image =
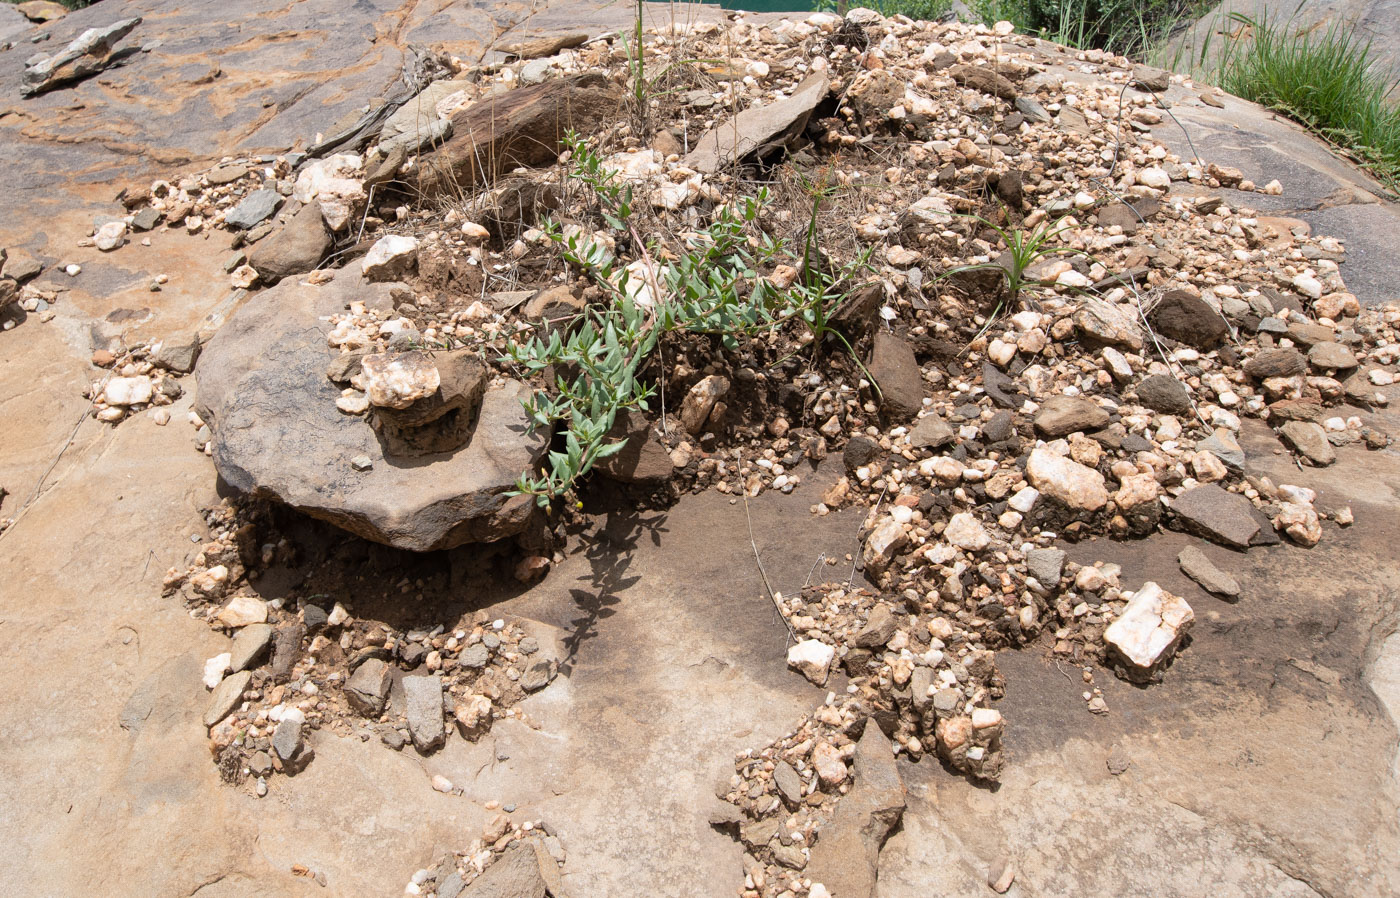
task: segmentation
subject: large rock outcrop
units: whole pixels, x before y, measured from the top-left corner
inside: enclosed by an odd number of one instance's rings
[[[531,432],[521,401],[528,388],[515,380],[485,391],[470,439],[457,451],[412,455],[400,453],[364,417],[344,414],[335,405],[341,389],[327,378],[327,364],[339,354],[327,342],[332,316],[354,300],[392,308],[391,284],[368,284],[345,275],[319,287],[292,278],[250,300],[208,344],[199,360],[197,409],[211,429],[215,464],[222,479],[239,491],[270,497],[363,537],[400,548],[424,551],[504,538],[521,532],[533,511],[532,497],[507,495],[519,475],[535,466],[547,448],[544,434]]]

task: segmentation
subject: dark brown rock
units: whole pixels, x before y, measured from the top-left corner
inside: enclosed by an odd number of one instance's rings
[[[474,353],[468,350],[432,353],[432,360],[439,373],[440,387],[433,395],[414,401],[405,409],[382,407],[373,409],[372,421],[381,438],[386,456],[412,457],[452,452],[467,444],[473,434],[488,378],[486,369]]]
[[[912,347],[904,340],[885,331],[877,332],[868,366],[869,373],[880,391],[880,406],[883,413],[895,420],[908,420],[921,410],[924,391],[921,370]]]
[[[1295,349],[1284,348],[1262,350],[1244,362],[1243,369],[1246,374],[1258,380],[1262,380],[1273,377],[1287,377],[1302,374],[1306,371],[1306,361],[1303,355]]]
[[[1136,389],[1139,403],[1161,413],[1177,415],[1188,414],[1192,407],[1189,393],[1183,384],[1171,375],[1151,375],[1140,382]]]
[[[1095,431],[1107,425],[1111,415],[1091,400],[1076,396],[1054,396],[1044,402],[1033,420],[1037,432],[1047,439],[1053,439],[1074,433]]]
[[[953,65],[948,68],[947,72],[959,85],[977,90],[1005,100],[1015,100],[1017,95],[1015,85],[1007,78],[989,68],[969,65]]]
[[[1148,316],[1150,324],[1163,336],[1202,351],[1209,351],[1220,345],[1229,335],[1229,325],[1217,311],[1197,295],[1187,290],[1171,290],[1164,295]]]
[[[343,414],[334,405],[341,389],[326,377],[326,368],[338,352],[325,342],[331,327],[329,317],[357,299],[370,305],[392,303],[392,285],[364,285],[353,278],[340,278],[318,287],[291,279],[250,299],[206,345],[196,369],[199,413],[212,432],[215,467],[232,489],[273,499],[372,540],[405,549],[424,551],[510,537],[528,524],[534,505],[530,496],[510,496],[519,475],[534,469],[546,450],[547,434],[531,431],[529,418],[521,404],[528,388],[514,380],[485,391],[470,442],[456,452],[419,456],[407,465],[388,458],[378,434],[365,418]],[[371,460],[370,470],[356,470],[350,462],[363,454]]]
[[[633,408],[620,412],[603,445],[624,441],[623,448],[615,454],[601,460],[593,466],[600,474],[621,482],[650,484],[663,483],[671,478],[674,466],[666,449],[652,434],[650,423],[643,413]]]
[[[274,283],[282,278],[313,271],[332,245],[332,236],[324,223],[319,203],[313,202],[304,206],[291,216],[285,225],[261,241],[249,256],[249,263],[264,281]]]

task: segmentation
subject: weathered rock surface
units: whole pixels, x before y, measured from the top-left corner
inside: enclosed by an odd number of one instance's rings
[[[1044,402],[1034,420],[1035,429],[1047,439],[1062,437],[1075,432],[1087,432],[1100,429],[1109,423],[1110,415],[1096,403],[1084,397],[1054,396]]]
[[[867,723],[854,754],[854,785],[841,801],[813,847],[805,873],[815,883],[822,883],[833,897],[868,898],[876,894],[879,852],[891,830],[899,823],[906,807],[905,789],[896,766],[890,742],[872,721]]]
[[[386,662],[377,658],[370,658],[361,663],[347,682],[345,688],[345,695],[350,707],[358,713],[370,719],[377,719],[384,709],[391,685],[390,669]]]
[[[428,753],[441,747],[446,738],[443,703],[442,678],[436,675],[404,677],[402,681],[405,695],[407,724],[415,748],[421,753]]]
[[[515,381],[486,392],[471,441],[461,450],[400,462],[388,453],[370,424],[337,410],[338,388],[326,378],[325,369],[336,353],[325,342],[332,325],[324,319],[353,300],[388,302],[388,287],[356,285],[348,277],[317,287],[288,281],[251,299],[207,345],[197,367],[198,406],[213,435],[215,464],[224,480],[237,490],[270,497],[364,537],[390,545],[422,551],[508,537],[521,531],[533,510],[529,497],[506,497],[519,474],[533,468],[545,450],[544,434],[529,432],[529,420],[520,404],[526,388]],[[363,454],[372,460],[371,470],[355,471],[350,461]]]
[[[141,17],[130,17],[103,27],[88,28],[61,51],[26,67],[20,92],[21,96],[29,97],[90,76],[104,69],[112,63],[114,46],[142,22]]]
[[[594,464],[594,470],[620,482],[652,484],[665,482],[673,474],[674,464],[664,446],[652,436],[650,425],[645,415],[633,408],[619,414],[614,426],[606,438],[605,444],[622,440],[625,446],[616,453]]]
[[[453,137],[423,158],[415,187],[426,197],[454,189],[491,182],[500,174],[520,166],[528,167],[555,160],[566,132],[571,128],[585,135],[617,112],[621,92],[600,73],[586,73],[518,89],[470,106],[452,117]]]
[[[1148,320],[1161,335],[1203,351],[1214,349],[1229,336],[1229,328],[1224,318],[1199,296],[1192,292],[1177,289],[1167,292],[1153,309]]]
[[[1287,421],[1279,430],[1280,436],[1285,444],[1313,465],[1323,467],[1330,465],[1336,461],[1336,453],[1324,430],[1319,424],[1309,421],[1299,421]]]
[[[1139,401],[1142,405],[1162,413],[1177,415],[1188,414],[1192,408],[1189,393],[1177,378],[1167,375],[1152,375],[1142,380],[1136,388]]]

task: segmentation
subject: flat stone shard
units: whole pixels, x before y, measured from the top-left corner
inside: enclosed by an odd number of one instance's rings
[[[819,71],[800,82],[788,98],[740,112],[734,119],[720,123],[700,138],[691,152],[684,157],[685,166],[697,172],[713,174],[725,166],[751,155],[763,155],[784,144],[804,129],[812,111],[828,93],[830,84],[827,74]]]
[[[337,352],[327,344],[331,316],[353,301],[390,303],[389,286],[356,284],[352,277],[317,286],[288,281],[249,300],[207,344],[196,368],[199,414],[211,430],[215,465],[223,479],[237,491],[269,497],[373,541],[424,552],[513,536],[524,528],[534,508],[530,497],[507,495],[522,472],[533,470],[546,449],[546,434],[530,431],[530,421],[521,404],[528,388],[514,380],[484,393],[470,443],[455,452],[421,455],[405,466],[387,451],[381,433],[360,417],[343,415],[334,405],[341,391],[324,373]],[[369,470],[355,471],[350,461],[364,455],[372,462]]]
[[[1054,396],[1044,402],[1034,420],[1035,429],[1048,440],[1068,435],[1075,432],[1087,432],[1097,430],[1107,425],[1110,419],[1109,414],[1096,403],[1083,397],[1071,396]]]
[[[230,227],[245,230],[253,228],[271,216],[282,202],[281,196],[274,190],[264,188],[253,192],[238,203],[225,217],[225,224]]]
[[[900,821],[906,806],[905,790],[897,768],[890,742],[872,720],[868,721],[854,753],[854,784],[837,805],[832,817],[821,829],[816,843],[812,848],[805,874],[814,884],[820,883],[830,895],[840,898],[870,898],[876,894],[879,854],[889,833]]]
[[[1323,428],[1314,421],[1287,421],[1280,429],[1279,433],[1285,445],[1304,458],[1309,464],[1320,467],[1331,465],[1336,461],[1336,453]]]
[[[1134,594],[1121,614],[1104,630],[1104,640],[1128,665],[1123,669],[1127,679],[1140,682],[1151,679],[1159,663],[1168,659],[1194,620],[1194,614],[1186,601],[1161,589],[1155,582],[1148,581]]]
[[[1181,570],[1204,589],[1213,594],[1230,599],[1238,598],[1240,592],[1239,582],[1232,576],[1220,570],[1200,549],[1194,546],[1188,546],[1179,553],[1178,560]]]
[[[594,470],[619,482],[647,484],[663,483],[671,478],[674,468],[670,455],[662,444],[652,436],[650,424],[642,413],[633,408],[620,413],[605,440],[605,444],[621,441],[625,444],[619,452],[595,463]]]
[[[1259,531],[1260,525],[1250,501],[1242,495],[1231,493],[1213,483],[1189,489],[1174,500],[1171,507],[1177,519],[1186,530],[1232,548],[1246,549]]]
[[[249,257],[248,263],[265,281],[272,283],[280,279],[312,271],[320,262],[332,244],[332,236],[325,224],[319,204],[313,201],[296,211],[284,226],[259,242]]]
[[[114,61],[113,46],[142,22],[141,17],[131,17],[104,27],[87,29],[60,52],[26,67],[24,71],[20,92],[22,97],[29,97],[90,76],[103,70]]]
[[[406,714],[409,732],[415,747],[421,753],[427,754],[442,746],[446,738],[443,703],[442,680],[440,676],[405,676],[402,682],[406,700]]]
[[[211,727],[221,721],[241,703],[243,694],[251,683],[252,675],[248,670],[230,674],[224,678],[212,694],[202,721],[206,727]]]
[[[1004,76],[988,68],[970,65],[953,65],[946,71],[959,85],[977,90],[1007,100],[1015,100],[1017,96],[1015,85]]]
[[[354,711],[371,720],[378,718],[385,708],[391,685],[390,667],[382,660],[377,658],[370,658],[359,666],[346,684],[345,691],[347,702]]]
[[[869,362],[869,373],[879,388],[881,410],[893,420],[909,419],[920,411],[924,394],[922,374],[913,349],[906,341],[884,330],[876,334]]]

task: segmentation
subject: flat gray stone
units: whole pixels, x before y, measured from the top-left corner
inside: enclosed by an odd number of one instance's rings
[[[787,761],[779,760],[775,766],[773,773],[773,779],[781,797],[790,806],[796,806],[803,800],[804,786],[801,777]]]
[[[529,431],[529,419],[521,403],[529,388],[515,380],[486,391],[470,441],[461,449],[405,459],[388,453],[383,439],[363,416],[346,415],[335,407],[341,389],[326,377],[326,368],[339,352],[327,344],[331,315],[358,299],[372,306],[391,303],[391,285],[366,285],[347,275],[320,287],[289,280],[250,299],[206,345],[196,369],[199,412],[213,434],[215,465],[220,475],[234,490],[271,498],[370,540],[405,549],[428,551],[505,538],[520,533],[534,511],[532,496],[508,496],[520,474],[533,470],[546,449],[545,433]],[[369,470],[356,470],[350,462],[363,455],[373,463]]]
[[[1327,438],[1326,432],[1317,422],[1293,420],[1285,423],[1279,430],[1280,437],[1286,445],[1312,465],[1321,467],[1330,465],[1336,461],[1335,450]]]
[[[203,718],[204,726],[212,727],[226,717],[241,703],[243,694],[251,682],[252,675],[247,670],[229,674],[213,691]]]
[[[909,436],[911,446],[915,448],[923,448],[938,449],[953,443],[956,439],[956,432],[938,414],[931,414],[918,419],[914,424]]]
[[[1031,549],[1026,556],[1029,572],[1039,582],[1048,589],[1054,589],[1058,584],[1062,575],[1066,554],[1063,550],[1052,548]]]
[[[1334,370],[1340,372],[1349,372],[1358,366],[1358,361],[1354,353],[1346,347],[1338,343],[1329,341],[1314,344],[1307,355],[1309,363],[1313,368],[1321,370]]]
[[[275,190],[261,189],[248,195],[226,214],[225,223],[230,227],[245,230],[252,228],[269,218],[282,202],[282,198]]]
[[[1238,581],[1231,575],[1222,571],[1196,546],[1188,546],[1179,553],[1178,560],[1181,570],[1205,590],[1216,595],[1228,598],[1237,598],[1241,592]]]
[[[1255,518],[1252,503],[1242,495],[1231,493],[1215,484],[1207,484],[1190,489],[1174,500],[1171,507],[1186,530],[1221,544],[1238,549],[1247,549],[1260,529],[1259,521]]]
[[[241,628],[233,640],[230,651],[232,671],[237,672],[243,671],[255,666],[257,661],[266,651],[271,641],[273,633],[273,626],[266,623],[254,623]]]
[[[359,665],[345,686],[345,694],[347,702],[354,711],[370,719],[377,719],[383,712],[392,685],[391,670],[386,662],[377,658],[370,658]]]
[[[415,747],[421,753],[428,753],[442,746],[446,738],[444,721],[442,679],[437,675],[404,677],[402,681],[406,699],[406,713],[409,732]]]
[[[285,761],[292,760],[301,749],[302,744],[304,721],[299,715],[288,715],[278,722],[274,730],[272,741],[273,749],[279,758]]]

